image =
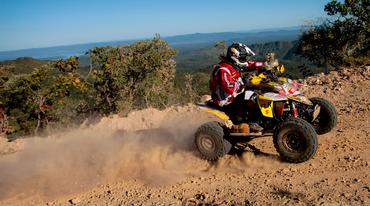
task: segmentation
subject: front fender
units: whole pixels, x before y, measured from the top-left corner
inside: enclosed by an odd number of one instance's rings
[[[302,103],[306,105],[313,106],[313,104],[307,97],[300,95],[291,95],[287,96],[288,99],[298,102]]]

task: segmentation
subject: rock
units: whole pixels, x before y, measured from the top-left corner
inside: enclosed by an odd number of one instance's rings
[[[195,195],[194,198],[198,200],[201,200],[202,201],[206,199],[206,195],[202,193],[199,193]]]
[[[289,169],[291,170],[289,171],[293,172],[297,172],[297,169],[294,167],[293,167]]]
[[[70,203],[74,205],[75,205],[81,202],[81,199],[77,198],[72,198],[74,199],[70,199],[69,202]]]

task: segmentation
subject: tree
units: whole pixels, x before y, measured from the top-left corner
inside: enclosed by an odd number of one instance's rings
[[[92,60],[92,65],[93,69],[92,76],[94,88],[97,92],[96,108],[103,114],[108,114],[120,111],[125,114],[133,108],[137,109],[150,106],[157,107],[164,107],[168,102],[168,95],[172,90],[174,82],[175,68],[175,63],[172,59],[177,52],[157,35],[153,40],[141,41],[131,45],[116,47],[100,47],[92,49],[89,53]]]
[[[71,123],[76,118],[78,105],[84,100],[83,95],[89,90],[88,86],[79,75],[73,72],[61,72],[55,68],[53,64],[49,64],[35,69],[28,74],[16,75],[12,76],[5,81],[0,89],[2,105],[8,120],[9,126],[8,133],[17,133],[17,135],[38,134],[40,129],[44,128],[51,122],[58,122]],[[69,60],[61,60],[60,65],[63,61],[67,65]]]
[[[54,66],[56,68],[61,72],[68,72],[73,73],[78,69],[79,65],[79,58],[74,56],[72,56],[66,60],[62,60],[62,59],[57,61]]]
[[[219,49],[222,50],[226,50],[227,48],[226,41],[222,40],[217,42],[216,42],[214,46],[214,47]]]
[[[0,66],[0,88],[1,90],[4,86],[5,82],[7,82],[14,74],[14,66],[5,65],[1,65],[3,66]]]
[[[298,42],[297,53],[320,65],[324,65],[326,64],[334,66],[347,65],[345,66],[366,64],[370,62],[370,0],[345,0],[343,3],[336,0],[333,0],[327,4],[324,9],[329,17],[322,24],[310,26],[303,34]]]

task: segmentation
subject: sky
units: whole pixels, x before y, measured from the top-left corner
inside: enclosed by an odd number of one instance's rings
[[[169,36],[183,34],[234,31],[245,31],[258,29],[287,27],[304,25],[311,21],[325,16],[323,9],[328,0],[191,0],[0,0],[0,51],[45,47],[105,41],[135,39],[153,37],[157,32],[162,36]]]

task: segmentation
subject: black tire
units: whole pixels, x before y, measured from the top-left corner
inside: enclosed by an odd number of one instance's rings
[[[320,107],[320,112],[318,116],[315,121],[311,122],[316,131],[316,133],[320,135],[325,134],[329,132],[336,126],[338,117],[337,112],[335,107],[332,103],[325,99],[318,97],[312,97],[314,98],[310,98],[311,102],[315,105],[319,105]]]
[[[209,122],[200,126],[195,134],[195,142],[196,146],[200,153],[202,158],[209,161],[215,161],[227,154],[231,150],[231,146],[230,142],[224,139],[224,130],[222,126],[217,122]]]
[[[293,118],[285,121],[279,124],[275,130],[273,138],[274,145],[281,158],[289,162],[296,163],[300,163],[308,160],[313,157],[317,150],[318,144],[318,140],[317,135],[313,126],[306,121],[302,119],[297,118]]]

